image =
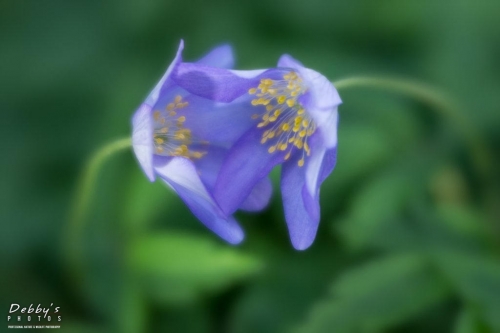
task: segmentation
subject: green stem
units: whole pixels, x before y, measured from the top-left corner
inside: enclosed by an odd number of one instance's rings
[[[85,216],[92,194],[94,185],[99,171],[105,161],[111,156],[127,148],[131,147],[131,138],[124,138],[112,142],[104,146],[95,152],[88,161],[86,166],[83,171],[78,182],[73,203],[71,207],[68,224],[65,237],[65,252],[67,256],[67,263],[75,283],[80,283],[84,268],[83,257],[83,247],[81,243],[81,236],[83,232]]]
[[[464,115],[465,114],[457,104],[447,96],[437,89],[415,81],[406,79],[382,77],[353,77],[333,82],[333,85],[339,90],[368,87],[394,92],[411,97],[428,105],[443,116],[451,121],[461,133],[466,141],[467,146],[476,168],[479,172],[480,176],[486,178],[491,175],[491,154],[484,140],[477,129],[473,127],[471,123]]]

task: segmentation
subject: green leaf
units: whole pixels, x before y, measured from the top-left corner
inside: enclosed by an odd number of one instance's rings
[[[369,126],[363,125],[356,126],[344,126],[339,129],[339,142],[338,153],[339,159],[335,171],[335,188],[346,185],[364,175],[383,164],[392,154],[390,138],[381,131]]]
[[[474,307],[478,307],[483,318],[488,325],[495,331],[500,331],[500,318],[498,315],[500,312],[500,262],[496,258],[494,259],[479,255],[474,255],[457,252],[447,252],[434,253],[436,258],[444,275],[452,282],[464,300]]]
[[[201,294],[221,290],[258,271],[261,265],[258,259],[226,245],[219,245],[209,238],[173,232],[159,234],[141,237],[131,246],[128,258],[131,270],[136,273],[147,293],[157,301],[169,303],[178,302],[188,302],[192,301]]]
[[[116,310],[113,324],[115,328],[115,331],[125,333],[133,333],[146,331],[146,324],[148,319],[146,301],[144,296],[138,285],[130,278],[130,274],[126,274],[120,282],[120,290],[119,299],[116,305]]]
[[[365,247],[369,242],[374,233],[379,229],[384,227],[383,224],[390,224],[401,212],[412,190],[411,184],[412,180],[403,173],[390,173],[376,178],[362,189],[358,195],[353,200],[347,216],[337,224],[333,224],[335,228],[339,228],[344,239],[350,247],[357,249]]]
[[[471,207],[463,204],[452,204],[444,203],[437,206],[437,213],[440,220],[447,228],[458,236],[469,239],[473,239],[479,241],[486,241],[490,239],[491,235],[488,231],[487,224],[487,220],[483,217],[481,213],[475,210]]]
[[[310,333],[323,332],[379,332],[410,319],[430,306],[442,301],[448,294],[447,288],[433,273],[424,258],[416,255],[405,254],[390,257],[375,261],[347,272],[334,283],[330,297],[317,305],[313,310],[308,321],[301,328],[300,332],[306,332]]]
[[[480,322],[475,313],[472,310],[468,309],[462,312],[459,317],[455,329],[455,333],[489,333],[491,332],[484,324]]]
[[[172,200],[175,195],[172,190],[168,189],[160,180],[152,183],[140,172],[135,172],[131,177],[130,184],[122,207],[123,221],[132,231],[142,230],[156,220],[160,213],[165,213],[165,209]]]

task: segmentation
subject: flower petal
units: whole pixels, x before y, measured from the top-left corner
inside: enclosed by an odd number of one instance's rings
[[[206,154],[201,158],[193,161],[197,170],[201,180],[209,192],[213,192],[214,187],[221,167],[228,150],[228,149],[210,145],[204,147],[200,147],[200,151],[204,151]],[[266,207],[270,200],[272,192],[272,185],[269,178],[265,177],[256,184],[251,191],[251,192],[239,208],[246,211],[260,211]]]
[[[316,71],[306,68],[298,61],[289,55],[284,54],[278,61],[278,66],[291,68],[297,71],[305,82],[308,89],[307,103],[306,108],[308,113],[312,116],[320,131],[323,137],[324,143],[328,148],[332,148],[336,146],[337,142],[337,129],[338,115],[337,108],[342,102],[336,89],[326,77]]]
[[[252,118],[252,114],[255,113],[255,109],[250,103],[250,96],[247,95],[243,96],[231,103],[222,103],[209,100],[193,95],[189,95],[185,100],[189,102],[189,106],[185,108],[185,113],[180,113],[186,117],[185,127],[190,129],[194,137],[200,140],[208,141],[211,144],[223,146],[230,146],[235,142],[250,128],[256,123]]]
[[[239,208],[240,209],[245,211],[254,212],[263,210],[268,205],[272,195],[272,185],[271,181],[269,177],[265,177],[256,184],[252,190],[250,194],[241,205]]]
[[[140,165],[150,181],[154,181],[155,179],[153,164],[153,153],[154,149],[152,140],[153,134],[153,126],[151,118],[151,106],[146,104],[142,104],[132,118],[132,125],[133,129],[132,140],[133,150]]]
[[[202,65],[214,67],[223,68],[229,69],[234,67],[234,63],[235,63],[233,51],[231,45],[225,44],[214,48],[207,54],[196,62],[197,64]]]
[[[264,76],[271,78],[278,77],[282,71],[274,69],[268,70],[236,71],[212,67],[191,63],[181,63],[174,71],[171,77],[177,84],[191,93],[198,96],[216,101],[228,103],[247,93],[249,89],[257,86],[259,82],[259,77]]]
[[[303,167],[298,167],[297,161],[300,156],[296,156],[292,159],[284,163],[282,167],[281,188],[285,215],[292,244],[297,250],[303,250],[307,248],[311,245],[315,238],[320,218],[319,193],[320,186],[326,177],[333,169],[335,165],[336,155],[336,148],[327,150],[322,146],[320,138],[316,136],[317,140],[311,140],[311,156],[306,161]]]
[[[283,160],[283,152],[268,153],[268,145],[259,144],[263,132],[253,127],[239,139],[231,149],[224,162],[220,171],[214,190],[214,197],[223,211],[227,214],[231,214],[238,209],[249,195],[256,184],[269,174],[272,168]]]
[[[177,51],[176,55],[171,63],[162,77],[150,93],[146,99],[145,103],[153,107],[158,100],[161,91],[165,89],[167,81],[170,77],[176,66],[180,64],[182,60],[182,53],[184,46],[183,40],[181,40]]]
[[[200,178],[194,165],[190,160],[180,157],[161,157],[155,156],[155,170],[160,177],[169,185],[173,188],[190,209],[195,216],[212,231],[228,242],[234,244],[240,243],[244,237],[243,231],[234,218],[225,216],[215,202],[205,187]]]
[[[302,63],[291,56],[287,54],[283,54],[278,61],[278,67],[291,68],[297,70],[301,70],[299,69],[305,68],[303,64]]]

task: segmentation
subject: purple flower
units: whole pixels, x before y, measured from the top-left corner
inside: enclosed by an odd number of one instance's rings
[[[183,48],[182,40],[176,56],[161,79],[135,113],[132,120],[133,132],[132,140],[134,152],[144,172],[151,182],[158,177],[176,192],[200,221],[226,241],[235,244],[241,242],[244,237],[243,231],[232,216],[224,213],[213,198],[213,192],[218,173],[227,154],[229,146],[235,141],[240,131],[237,124],[232,130],[227,128],[227,119],[236,120],[232,112],[237,112],[238,104],[232,105],[213,101],[188,91],[189,85],[182,88],[171,79],[171,75],[182,63],[181,55]],[[261,210],[266,206],[270,198],[272,189],[268,177],[254,183],[246,198],[241,201],[237,208],[252,211]],[[216,66],[220,68],[229,68],[233,66],[232,49],[228,46],[222,46],[214,49],[195,64],[205,67]]]
[[[281,186],[285,215],[292,243],[296,249],[305,249],[311,245],[315,238],[320,218],[319,195],[320,185],[334,168],[336,160],[338,109],[341,100],[335,88],[325,77],[317,72],[307,68],[287,54],[280,58],[277,68],[264,70],[240,71],[184,63],[178,66],[173,73],[172,80],[192,93],[205,98],[238,106],[234,113],[235,119],[227,119],[226,127],[238,130],[239,138],[231,148],[220,170],[213,194],[223,212],[229,214],[234,212],[251,192],[256,183],[265,178],[275,165],[282,164]]]

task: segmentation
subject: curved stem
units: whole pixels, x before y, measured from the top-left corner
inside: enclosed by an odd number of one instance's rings
[[[80,240],[84,227],[85,215],[90,202],[94,185],[99,171],[105,161],[114,154],[127,148],[131,147],[131,138],[124,138],[112,142],[106,145],[95,152],[88,161],[86,166],[82,172],[75,193],[74,200],[71,207],[68,224],[65,236],[65,249],[67,257],[67,263],[73,278],[76,283],[81,283],[79,279],[82,275],[83,267],[82,245]]]
[[[482,176],[489,176],[491,171],[491,155],[487,146],[477,129],[473,127],[468,119],[464,115],[459,106],[452,101],[449,97],[433,87],[412,80],[396,78],[382,77],[351,77],[353,78],[342,79],[332,83],[338,90],[342,90],[352,88],[358,88],[369,87],[399,93],[416,99],[428,105],[445,117],[451,120],[462,134],[465,140],[476,167]]]

